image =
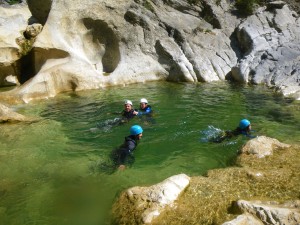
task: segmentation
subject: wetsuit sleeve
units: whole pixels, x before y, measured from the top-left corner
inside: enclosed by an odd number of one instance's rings
[[[139,111],[138,115],[142,115],[149,114],[153,111],[152,110],[150,106],[148,106],[144,112],[140,111]]]
[[[148,114],[152,112],[152,111],[151,107],[148,107],[145,112],[145,114]]]
[[[133,141],[128,141],[128,146],[127,147],[129,151],[130,152],[131,152],[135,149],[136,145]]]
[[[120,150],[119,157],[119,164],[124,164],[128,155],[130,155],[133,150],[135,149],[136,145],[137,144],[133,141],[131,140],[127,140],[129,141],[126,141],[125,147],[124,145]]]

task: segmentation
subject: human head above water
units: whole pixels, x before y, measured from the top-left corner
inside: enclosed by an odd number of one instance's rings
[[[124,103],[124,105],[130,104],[132,106],[133,105],[132,101],[128,100],[125,100]]]
[[[129,112],[132,108],[132,104],[133,106],[132,101],[128,100],[125,100],[124,105],[124,107],[125,111]]]
[[[140,103],[143,103],[148,104],[148,103],[147,99],[143,98],[141,100],[140,98]]]
[[[141,99],[140,100],[140,107],[141,109],[145,109],[146,108],[148,103],[147,99],[143,98]]]
[[[244,130],[250,126],[251,125],[250,121],[246,119],[242,119],[239,124],[239,128],[243,130]]]
[[[137,125],[133,125],[130,129],[130,135],[138,136],[139,140],[142,136],[143,130],[141,126]]]

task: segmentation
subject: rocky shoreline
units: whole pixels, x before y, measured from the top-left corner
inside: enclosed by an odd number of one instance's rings
[[[120,224],[216,224],[231,225],[254,224],[283,224],[296,225],[300,223],[300,172],[300,147],[288,145],[271,138],[261,136],[249,141],[242,147],[235,166],[227,168],[208,171],[207,176],[189,177],[183,174],[177,175],[150,187],[134,187],[123,192],[115,203],[113,210],[115,223]]]
[[[177,82],[204,82],[223,81],[228,79],[247,84],[264,85],[299,100],[300,96],[300,27],[299,6],[297,1],[268,1],[266,6],[258,8],[253,15],[243,18],[238,15],[231,1],[221,0],[216,2],[205,0],[192,4],[183,0],[128,0],[98,0],[94,1],[78,0],[56,0],[48,1],[28,0],[28,4],[24,3],[11,6],[4,4],[0,4],[0,87],[15,86],[12,90],[0,93],[0,122],[22,122],[30,120],[10,110],[9,105],[57,96],[59,92],[98,89],[103,87],[158,80],[165,80]],[[122,193],[113,208],[115,223],[122,224],[259,224],[299,224],[300,170],[299,146],[288,146],[266,137],[262,140],[258,138],[248,142],[232,167],[208,171],[205,177],[191,177],[181,175],[149,188],[135,188]]]

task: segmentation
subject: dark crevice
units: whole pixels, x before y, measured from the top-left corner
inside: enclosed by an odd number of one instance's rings
[[[201,17],[207,22],[212,25],[214,29],[222,29],[221,24],[217,17],[214,13],[212,7],[209,5],[204,1],[203,2],[203,9],[200,14]]]
[[[20,64],[20,72],[18,75],[18,79],[21,84],[25,83],[25,82],[33,77],[40,71],[41,67],[45,64],[48,59],[56,59],[65,58],[69,56],[70,55],[66,52],[58,49],[51,49],[33,48],[28,54],[24,56],[19,60]]]
[[[44,0],[40,1],[32,0],[27,0],[28,7],[31,12],[33,16],[36,20],[43,25],[46,23],[51,7],[52,3],[52,0]]]
[[[243,52],[239,44],[239,41],[237,37],[237,30],[236,30],[230,35],[229,39],[230,37],[230,45],[231,49],[235,52],[238,62],[243,56]]]
[[[85,18],[84,20],[83,18],[83,23],[87,29],[91,31],[93,41],[95,45],[99,47],[99,52],[104,48],[100,46],[104,46],[105,52],[102,58],[103,72],[108,73],[110,73],[114,71],[118,65],[120,61],[121,56],[120,55],[119,45],[119,41],[116,35],[112,29],[108,25],[105,21],[99,20],[94,20],[90,18]]]

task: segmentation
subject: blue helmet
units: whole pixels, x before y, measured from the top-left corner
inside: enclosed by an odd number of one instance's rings
[[[130,129],[130,134],[133,135],[137,135],[142,133],[143,131],[142,127],[138,125],[133,125]]]
[[[241,129],[245,129],[246,128],[250,125],[250,121],[246,119],[242,119],[239,124],[239,128]]]

